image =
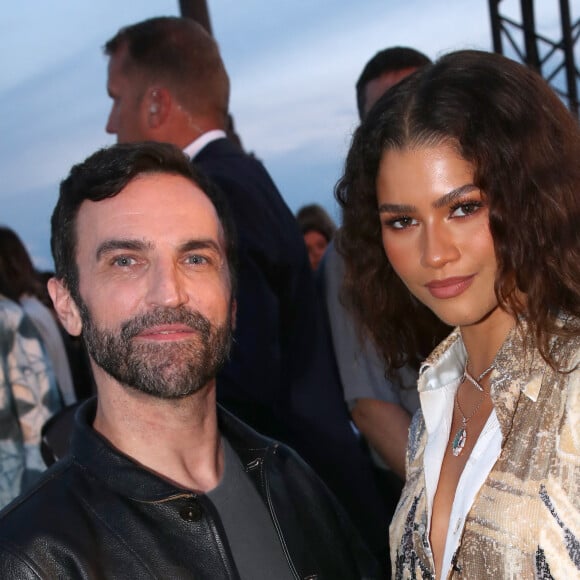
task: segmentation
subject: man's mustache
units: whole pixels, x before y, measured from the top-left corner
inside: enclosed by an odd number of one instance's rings
[[[205,340],[210,338],[212,326],[208,319],[197,311],[192,311],[182,306],[178,308],[157,308],[127,321],[121,325],[121,337],[127,341],[133,338],[149,328],[160,325],[169,324],[182,324],[200,333]]]

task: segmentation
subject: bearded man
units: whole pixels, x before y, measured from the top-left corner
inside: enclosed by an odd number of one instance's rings
[[[216,405],[215,376],[228,357],[235,314],[235,236],[220,194],[193,170],[185,154],[170,144],[143,143],[102,149],[74,168],[62,185],[52,220],[52,247],[56,272],[48,287],[59,317],[69,334],[82,336],[88,350],[98,394],[77,409],[69,453],[48,470],[38,485],[0,513],[0,578],[188,578],[205,579],[376,578],[374,563],[332,495],[304,462],[291,450],[260,435]]]

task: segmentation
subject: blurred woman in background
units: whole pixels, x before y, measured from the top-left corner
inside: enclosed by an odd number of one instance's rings
[[[59,325],[50,308],[50,299],[47,291],[34,267],[31,259],[23,243],[14,231],[7,227],[0,227],[0,294],[19,304],[34,324],[41,338],[52,364],[64,405],[74,404],[76,397],[68,357],[64,342]]]
[[[317,204],[310,204],[301,207],[296,214],[296,218],[301,231],[303,235],[305,244],[307,249],[312,270],[316,271],[325,252],[328,245],[331,241],[336,230],[336,226],[332,219],[323,207]]]

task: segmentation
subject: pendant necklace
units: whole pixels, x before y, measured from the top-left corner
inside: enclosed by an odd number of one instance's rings
[[[472,384],[478,391],[483,392],[483,388],[479,382],[489,373],[493,370],[495,364],[493,363],[485,370],[481,373],[476,380],[468,371],[469,359],[467,359],[461,381],[462,383],[466,379],[472,383]]]
[[[477,412],[481,406],[485,397],[485,392],[480,382],[484,377],[492,371],[495,365],[491,365],[476,379],[469,373],[467,369],[469,361],[467,359],[461,382],[463,383],[466,379],[473,384],[476,389],[482,393],[481,397],[475,408],[469,416],[466,416],[460,406],[458,399],[458,392],[456,393],[455,400],[455,405],[461,417],[462,424],[456,433],[451,444],[452,452],[455,457],[459,456],[462,452],[467,438],[467,423]]]

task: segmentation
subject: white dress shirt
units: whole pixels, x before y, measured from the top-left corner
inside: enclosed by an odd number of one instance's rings
[[[194,159],[197,154],[207,145],[211,142],[221,138],[225,138],[227,136],[225,131],[218,129],[214,129],[202,134],[192,142],[183,149],[184,153],[191,159]]]
[[[467,356],[462,340],[458,340],[435,367],[425,365],[421,368],[418,386],[422,410],[428,435],[428,439],[424,455],[424,467],[430,527],[434,498],[438,483],[443,458],[449,441],[455,395],[461,381]],[[459,545],[466,517],[479,490],[485,481],[500,454],[502,437],[499,423],[495,410],[492,410],[460,477],[453,502],[446,539],[441,578],[446,578],[452,565],[453,556]],[[467,431],[469,437],[469,425]]]

